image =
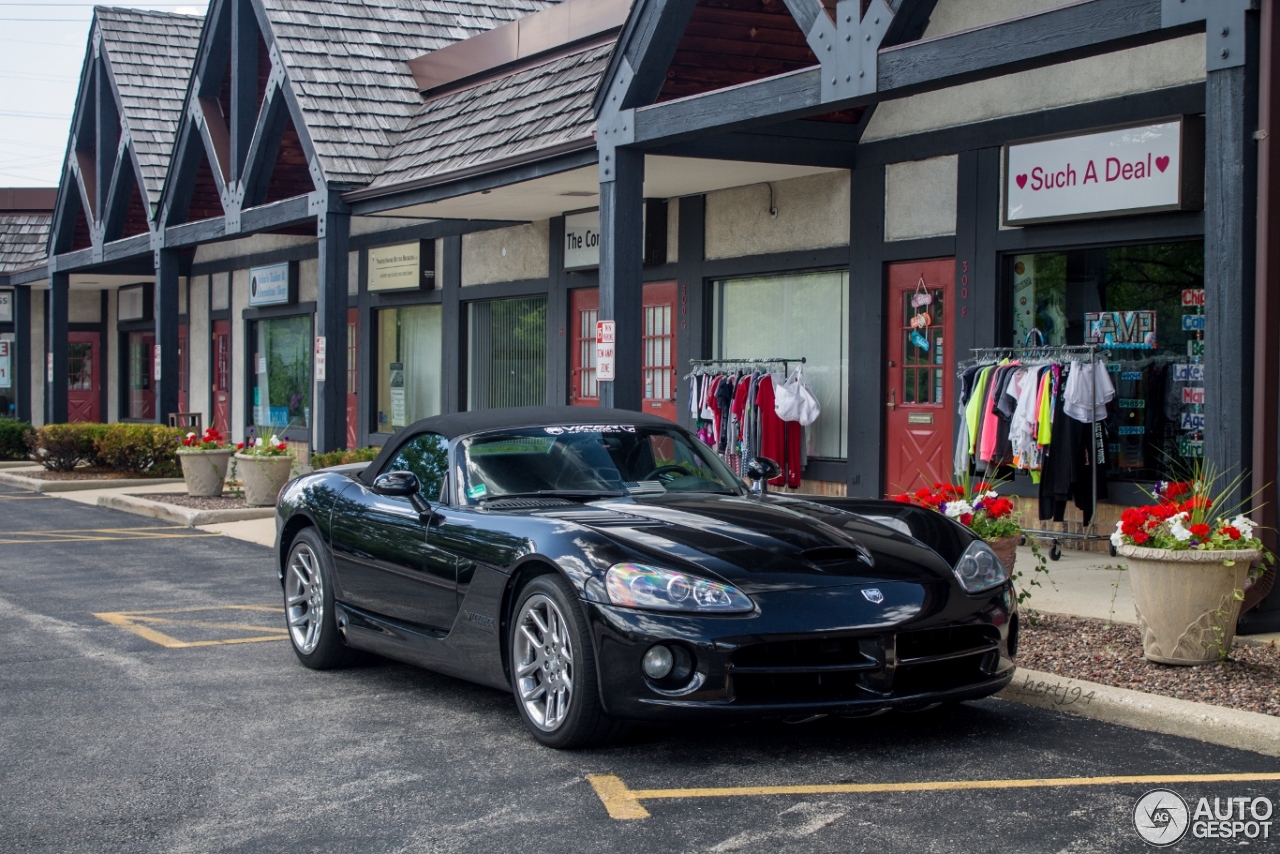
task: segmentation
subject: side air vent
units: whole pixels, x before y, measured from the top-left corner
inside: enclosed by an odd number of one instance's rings
[[[482,505],[484,510],[493,511],[502,511],[564,507],[570,506],[574,503],[565,499],[548,497],[550,498],[515,498],[505,499],[499,498],[488,501]]]

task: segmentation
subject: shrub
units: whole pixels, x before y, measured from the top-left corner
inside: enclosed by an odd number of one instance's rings
[[[32,426],[29,422],[0,418],[0,460],[19,460],[26,459],[29,453],[25,435],[32,431]]]
[[[185,430],[154,424],[115,423],[105,426],[104,434],[97,445],[97,454],[106,466],[122,471],[153,477],[175,477],[182,476],[176,453],[185,435]]]
[[[381,450],[378,446],[352,450],[339,450],[326,453],[313,454],[311,461],[312,468],[316,470],[347,464],[373,461]]]
[[[97,441],[105,425],[91,424],[54,424],[43,426],[27,434],[27,446],[45,468],[54,471],[70,471],[83,462],[95,461],[98,456]]]

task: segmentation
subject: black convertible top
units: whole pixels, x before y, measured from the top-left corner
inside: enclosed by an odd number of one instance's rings
[[[539,407],[507,407],[434,416],[415,422],[397,433],[383,448],[377,457],[361,474],[361,480],[371,485],[373,479],[409,436],[425,432],[437,433],[449,440],[474,433],[502,429],[566,425],[622,424],[626,425],[668,427],[675,426],[672,422],[658,416],[635,411],[590,407],[543,406]]]

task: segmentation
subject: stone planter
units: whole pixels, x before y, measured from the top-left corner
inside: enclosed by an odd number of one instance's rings
[[[1179,551],[1120,545],[1116,552],[1127,559],[1131,588],[1144,646],[1144,658],[1156,662],[1178,665],[1195,665],[1218,660],[1230,648],[1242,604],[1235,592],[1243,591],[1250,565],[1261,556],[1258,550]]]
[[[234,449],[227,448],[216,450],[191,450],[179,449],[178,455],[188,495],[199,497],[221,496],[228,468]]]
[[[273,506],[281,488],[289,479],[294,458],[288,455],[280,456],[260,456],[237,453],[235,457],[236,461],[236,475],[243,484],[245,502],[251,506]]]
[[[985,541],[992,549],[1000,559],[1010,576],[1012,576],[1017,555],[1018,537],[1005,537],[997,539]]]

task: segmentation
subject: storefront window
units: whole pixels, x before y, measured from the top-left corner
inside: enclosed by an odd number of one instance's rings
[[[127,417],[131,419],[155,420],[155,393],[153,380],[155,336],[153,332],[132,332],[128,334],[127,349],[127,368],[128,384]]]
[[[546,297],[526,298],[469,303],[469,320],[468,409],[473,410],[510,406],[546,405]]]
[[[376,432],[393,432],[418,420],[438,414],[442,411],[441,372],[442,347],[441,342],[441,324],[442,310],[439,304],[382,310],[377,313],[378,405]]]
[[[17,390],[15,337],[12,333],[2,333],[0,337],[0,418],[17,418],[16,404]]]
[[[806,431],[809,454],[820,457],[847,458],[847,421],[848,351],[847,347],[849,274],[843,270],[718,281],[714,285],[714,357],[719,359],[750,358],[807,358],[803,371],[821,406],[821,415]]]
[[[252,339],[255,343],[254,357],[253,422],[260,432],[271,431],[283,436],[287,429],[307,430],[310,426],[312,385],[311,374],[311,321],[309,317],[298,316],[257,321]],[[297,440],[303,437],[292,434],[291,439]]]
[[[1118,395],[1107,419],[1110,479],[1161,480],[1177,474],[1177,468],[1202,455],[1204,375],[1199,363],[1203,352],[1204,242],[1185,242],[1019,255],[1009,258],[1015,344],[1039,340],[1032,330],[1037,328],[1048,345],[1099,344],[1107,347],[1109,374]]]

